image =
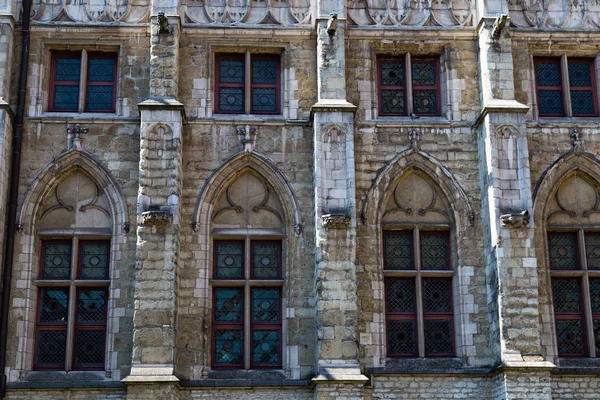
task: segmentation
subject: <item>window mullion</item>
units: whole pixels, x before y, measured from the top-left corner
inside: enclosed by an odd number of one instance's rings
[[[251,111],[251,94],[252,88],[251,81],[252,83],[251,68],[251,55],[249,51],[246,51],[245,56],[244,73],[245,77],[244,82],[244,93],[245,113],[250,115]]]
[[[561,55],[561,72],[562,94],[563,99],[565,116],[572,117],[572,108],[570,90],[570,86],[568,68],[568,61],[566,55]]]
[[[584,230],[580,229],[578,232],[578,239],[580,263],[582,269],[585,273],[582,282],[582,289],[584,313],[584,319],[585,331],[587,339],[587,349],[590,357],[595,358],[596,356],[596,352],[594,336],[593,321],[593,317],[591,308],[590,289],[589,280],[587,274],[587,261]]]
[[[80,95],[78,101],[78,112],[84,112],[85,108],[85,104],[87,93],[86,87],[87,83],[88,67],[87,69],[88,61],[88,54],[87,50],[83,49],[81,55],[80,75],[79,90]]]
[[[414,111],[413,110],[413,104],[412,81],[412,69],[411,56],[409,52],[405,56],[405,76],[406,98],[406,105],[407,115],[411,115]]]

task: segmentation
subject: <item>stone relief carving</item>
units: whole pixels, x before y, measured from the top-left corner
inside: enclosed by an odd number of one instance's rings
[[[237,134],[243,147],[243,151],[246,153],[252,153],[254,150],[256,141],[256,137],[258,132],[258,128],[252,127],[247,125],[241,126],[236,128]]]
[[[280,25],[309,24],[311,19],[311,7],[310,0],[190,0],[183,6],[187,21],[193,23],[222,24],[271,24]]]
[[[161,206],[151,206],[151,209],[142,213],[142,225],[147,226],[154,226],[158,228],[163,228],[171,222],[173,217],[171,212],[167,206],[159,207]]]
[[[86,134],[90,131],[87,127],[83,127],[78,124],[73,125],[75,126],[67,126],[67,139],[69,151],[70,149],[83,150],[83,139],[81,138],[81,134]]]
[[[513,25],[519,27],[538,27],[563,28],[596,29],[600,27],[600,0],[509,0],[508,3],[510,19]]]
[[[348,19],[356,25],[380,25],[429,26],[472,26],[473,5],[471,0],[349,0],[348,7]]]
[[[581,154],[585,151],[584,142],[582,138],[582,133],[577,129],[573,129],[570,135],[570,136],[572,143],[573,148],[572,151],[576,153]]]
[[[577,224],[586,223],[598,223],[600,220],[600,195],[598,189],[598,183],[592,180],[585,175],[576,173],[559,184],[558,188],[549,203],[548,222],[561,224],[568,223],[573,223]]]
[[[530,213],[526,210],[518,213],[508,213],[500,215],[501,222],[503,228],[510,228],[519,229],[528,226],[530,221]]]
[[[328,229],[346,229],[350,227],[351,220],[350,216],[344,213],[333,213],[331,214],[325,214],[321,216],[321,219],[324,227]]]
[[[40,22],[55,22],[62,21],[67,22],[124,23],[133,23],[146,22],[149,16],[150,10],[149,0],[34,0],[32,10],[32,20]]]

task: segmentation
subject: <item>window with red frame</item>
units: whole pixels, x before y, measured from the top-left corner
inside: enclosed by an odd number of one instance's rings
[[[596,88],[596,74],[594,66],[594,59],[585,58],[536,57],[534,60],[537,98],[539,113],[541,117],[562,116],[598,116],[598,94]]]
[[[218,53],[215,57],[216,70],[215,81],[215,112],[229,114],[280,114],[281,92],[280,63],[280,56],[271,54],[256,54],[246,53],[224,54]]]
[[[34,369],[74,370],[103,370],[104,366],[109,274],[109,241],[101,240],[82,240],[76,238],[60,240],[43,240],[41,246],[41,264],[39,278],[35,283],[39,287],[34,364]]]
[[[586,232],[580,230],[575,232],[552,232],[548,234],[548,243],[556,335],[559,357],[600,357],[600,232]],[[582,248],[577,244],[583,243]]]
[[[448,232],[423,231],[418,229],[407,231],[384,231],[384,265],[387,353],[388,357],[448,357],[454,355],[454,325],[452,295],[452,277],[454,273],[450,265],[449,238]]]
[[[418,116],[441,116],[439,60],[430,58],[417,58],[411,59],[410,54],[402,57],[386,57],[378,58],[378,89],[379,115],[386,116],[405,116],[414,114]]]
[[[56,52],[52,53],[50,84],[50,98],[49,111],[64,112],[103,112],[108,113],[115,112],[117,71],[117,55],[110,53],[90,52],[81,51],[77,52]]]
[[[212,328],[213,368],[222,368],[245,369],[252,368],[280,368],[282,364],[282,310],[281,287],[283,283],[281,261],[281,241],[246,239],[240,240],[214,240],[213,297],[213,321]]]

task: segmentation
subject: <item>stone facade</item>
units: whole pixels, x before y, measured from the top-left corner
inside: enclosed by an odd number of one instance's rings
[[[424,2],[305,0],[269,2],[140,0],[32,3],[23,142],[17,199],[8,199],[21,48],[21,1],[0,1],[0,210],[17,207],[15,244],[8,304],[0,304],[8,314],[5,353],[6,399],[402,399],[600,399],[600,263],[594,265],[592,241],[600,227],[600,129],[598,107],[600,100],[600,9],[596,1],[556,2],[491,0]],[[55,61],[60,53],[81,61],[79,89],[86,91],[89,60],[99,54],[115,58],[114,111],[94,112],[80,96],[74,111],[52,109],[57,83]],[[592,60],[594,116],[573,116],[571,97],[563,93],[565,116],[545,116],[536,86],[536,61],[551,57],[564,72],[571,60]],[[409,67],[421,60],[435,60],[437,112],[421,114],[410,100],[405,116],[384,115],[381,59],[392,59],[407,70],[402,89],[411,100],[418,78]],[[46,243],[71,246],[69,263],[78,264],[85,241],[106,243],[107,275],[85,280],[75,266],[71,276],[54,279],[44,277]],[[277,59],[276,112],[257,114],[251,109],[254,59]],[[219,112],[219,72],[230,55],[245,65],[239,86],[243,98],[240,112]],[[560,271],[550,267],[550,236],[572,237],[580,269]],[[105,294],[103,321],[79,327],[79,296],[88,287]],[[80,366],[76,334],[93,330],[102,332],[100,366]],[[414,270],[388,269],[387,237],[400,234],[407,238]],[[553,283],[579,282],[582,310],[561,318]],[[422,268],[422,232],[445,240],[446,268]],[[278,269],[271,278],[254,278],[255,242],[278,248]],[[390,289],[393,282],[412,282],[416,312],[392,315]],[[218,276],[219,243],[236,244],[244,271],[234,278]],[[447,282],[448,311],[427,316],[423,286],[429,282]],[[277,335],[277,359],[270,367],[255,361],[254,334],[270,330]],[[407,357],[392,351],[391,324],[414,323],[415,350]],[[582,354],[565,354],[556,321],[580,321]],[[41,319],[43,295],[65,293],[65,317],[48,328]],[[43,331],[64,332],[63,366],[45,365],[39,357],[53,342],[39,336]],[[218,334],[241,332],[238,362],[218,364]],[[265,289],[278,296],[274,321],[256,320],[254,294]],[[448,351],[431,355],[431,322],[449,321]],[[225,305],[241,312],[239,320],[218,321],[217,310]],[[225,292],[241,294],[233,305],[217,296]],[[0,235],[2,249],[6,234],[3,214]]]

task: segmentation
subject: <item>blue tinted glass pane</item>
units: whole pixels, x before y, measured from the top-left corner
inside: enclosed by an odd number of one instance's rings
[[[218,322],[242,322],[243,316],[243,290],[236,288],[216,288],[215,291],[215,320]]]
[[[424,85],[436,85],[436,73],[435,62],[431,61],[429,62],[414,62],[412,65],[412,82],[413,86]]]
[[[569,73],[569,81],[571,87],[578,86],[591,86],[592,84],[590,64],[586,63],[569,63],[568,67]]]
[[[61,243],[45,242],[43,250],[43,274],[42,278],[47,279],[66,279],[70,278],[71,262],[71,243]]]
[[[252,112],[258,113],[263,112],[277,112],[276,103],[276,88],[252,88]]]
[[[539,100],[539,108],[540,114],[553,115],[561,115],[563,112],[562,102],[561,91],[557,90],[538,90]]]
[[[280,310],[279,289],[271,288],[267,289],[252,289],[252,322],[278,322],[280,317]]]
[[[86,109],[89,111],[99,110],[100,111],[110,110],[113,109],[113,86],[111,85],[109,86],[88,86],[87,91],[87,96]]]
[[[560,67],[558,63],[549,63],[537,62],[535,66],[536,78],[538,86],[560,86]]]
[[[406,114],[405,105],[405,96],[403,90],[383,90],[381,99],[382,103],[382,114]]]
[[[106,301],[107,293],[106,289],[97,289],[83,288],[79,290],[78,309],[78,317],[77,319],[78,323],[106,323]]]
[[[437,114],[437,90],[413,90],[413,105],[414,111],[417,115],[422,114]]]
[[[275,366],[279,364],[280,354],[279,336],[279,332],[275,330],[257,330],[253,332],[253,343],[252,364],[271,365]]]
[[[255,279],[276,279],[279,277],[280,243],[252,243],[252,277]]]
[[[81,267],[80,276],[84,279],[108,279],[109,248],[108,242],[99,243],[95,243],[83,243],[81,249]]]
[[[54,289],[48,288],[44,288],[41,292],[40,314],[39,319],[41,323],[67,323],[68,303],[68,288],[60,288]]]
[[[92,82],[112,82],[114,79],[114,69],[115,67],[114,60],[110,59],[89,59],[89,67],[88,80]]]
[[[240,60],[220,60],[219,81],[221,83],[237,83],[244,84],[244,61]]]
[[[276,84],[277,80],[277,62],[274,60],[268,60],[264,61],[252,61],[252,84]]]
[[[215,329],[215,364],[241,364],[242,360],[242,330],[230,329],[231,330]]]
[[[594,103],[593,98],[594,94],[592,90],[587,91],[571,91],[571,95],[572,111],[573,115],[590,115],[595,114]]]
[[[54,85],[54,110],[78,110],[79,89],[79,85],[64,86],[58,85]]]
[[[223,87],[219,89],[219,111],[224,112],[244,112],[243,89],[241,88],[225,88]]]
[[[381,70],[380,73],[380,84],[384,86],[404,86],[404,82],[405,68],[403,62],[382,62],[380,65]]]
[[[216,255],[216,278],[227,279],[243,278],[243,243],[236,243],[230,242],[228,243],[217,243],[215,247]]]
[[[57,58],[55,65],[55,75],[54,77],[55,81],[79,81],[80,77],[80,71],[81,63],[80,59],[61,58]]]

